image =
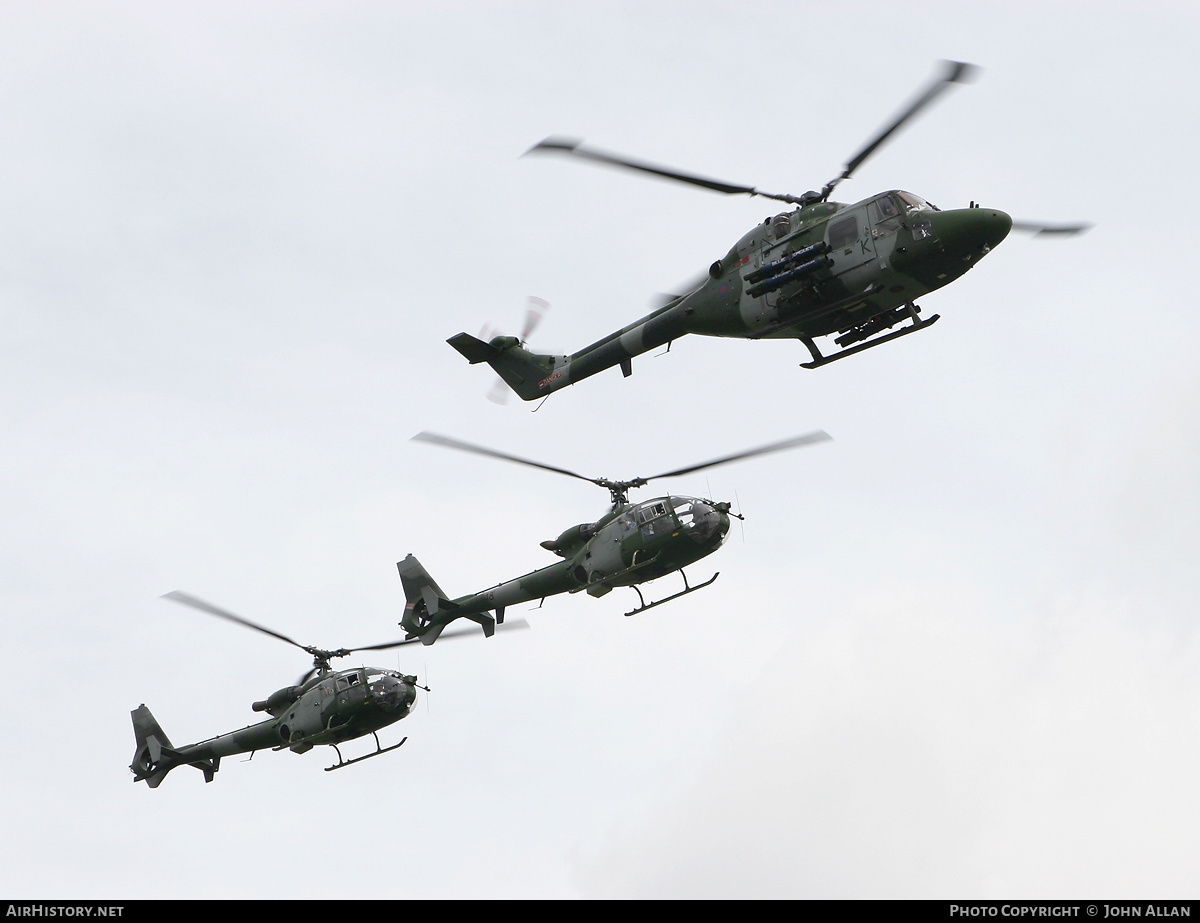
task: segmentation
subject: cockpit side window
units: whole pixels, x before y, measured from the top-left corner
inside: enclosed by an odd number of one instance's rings
[[[648,504],[637,511],[637,517],[640,523],[644,523],[653,519],[666,513],[666,505],[662,502]]]
[[[938,210],[922,198],[911,193],[900,191],[897,194],[906,207],[907,212],[911,213],[916,211],[925,210]]]
[[[876,236],[891,233],[898,229],[903,216],[901,209],[896,200],[888,193],[876,199],[873,205],[874,210],[875,228]]]
[[[676,527],[675,517],[671,515],[665,500],[649,503],[637,510],[637,519],[640,524],[642,536],[647,539],[660,534],[673,531]]]
[[[859,233],[857,220],[856,216],[853,215],[831,222],[829,228],[829,245],[832,250],[847,246],[857,240]]]
[[[699,499],[675,498],[673,502],[675,513],[683,530],[694,540],[699,542],[708,538],[715,530],[719,521],[719,517],[711,505]]]

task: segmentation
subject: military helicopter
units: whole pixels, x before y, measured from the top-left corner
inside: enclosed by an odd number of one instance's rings
[[[330,660],[359,651],[382,650],[413,643],[405,640],[350,649],[326,650],[300,644],[286,636],[185,593],[174,590],[163,597],[254,629],[299,648],[313,657],[313,667],[294,685],[286,686],[252,705],[253,710],[271,715],[268,720],[197,743],[175,748],[144,703],[131,712],[137,748],[130,767],[136,781],[146,781],[150,788],[156,788],[172,768],[188,764],[202,771],[206,782],[211,782],[224,756],[270,748],[303,754],[317,745],[330,745],[338,754],[338,763],[325,769],[329,772],[399,748],[408,738],[384,749],[375,732],[408,716],[415,702],[417,689],[429,690],[417,683],[417,677],[391,670],[364,666],[340,671],[331,670]],[[375,738],[376,752],[345,761],[337,745],[370,733]]]
[[[407,632],[406,638],[432,645],[450,622],[461,617],[477,622],[490,637],[497,623],[503,625],[506,606],[564,593],[584,592],[596,598],[605,595],[615,587],[631,587],[637,593],[640,605],[624,615],[632,616],[711,585],[719,573],[703,583],[691,586],[683,569],[716,551],[724,543],[732,516],[741,519],[728,502],[681,496],[667,496],[631,504],[627,492],[656,479],[677,476],[744,459],[828,440],[830,435],[818,431],[650,477],[621,481],[587,477],[564,469],[428,432],[419,433],[414,440],[497,458],[587,481],[609,490],[612,508],[596,522],[575,525],[540,545],[563,560],[486,590],[451,600],[411,553],[397,565],[407,601],[401,625]],[[679,571],[685,589],[648,604],[637,585]]]
[[[487,362],[523,400],[535,400],[618,364],[626,377],[632,374],[632,358],[687,334],[754,339],[800,339],[812,356],[802,367],[813,369],[931,326],[939,315],[920,319],[916,299],[957,280],[1016,229],[1045,234],[1074,234],[1089,225],[1054,225],[1014,222],[1007,213],[970,203],[969,207],[942,211],[918,195],[892,189],[850,205],[828,200],[838,184],[847,178],[894,133],[954,83],[965,82],[975,68],[967,63],[946,61],[944,72],[844,166],[843,172],[820,189],[797,196],[768,193],[749,186],[726,183],[583,146],[579,141],[548,137],[529,151],[568,155],[706,188],[720,193],[760,196],[799,207],[770,217],[742,237],[722,258],[713,262],[703,280],[643,318],[569,356],[530,354],[517,338],[500,336],[485,342],[462,332],[446,341],[473,364]],[[841,351],[823,355],[815,340],[830,335]]]

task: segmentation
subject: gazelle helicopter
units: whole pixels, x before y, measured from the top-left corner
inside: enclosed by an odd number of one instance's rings
[[[630,504],[627,492],[656,479],[681,475],[748,458],[829,440],[829,434],[818,431],[649,477],[620,481],[591,478],[560,468],[427,432],[420,433],[412,439],[517,463],[587,481],[609,490],[612,508],[596,522],[575,525],[541,545],[563,560],[486,590],[451,600],[411,553],[397,565],[407,601],[401,625],[407,632],[407,638],[431,645],[449,623],[461,617],[477,622],[489,636],[497,623],[503,624],[505,607],[558,594],[583,591],[596,598],[618,587],[631,587],[637,594],[641,605],[624,614],[631,616],[709,586],[719,574],[700,584],[690,585],[683,569],[714,552],[724,543],[732,516],[741,519],[728,502],[682,496],[666,496]],[[684,580],[684,590],[647,604],[637,585],[678,571]]]
[[[185,593],[175,591],[163,597],[254,629],[299,648],[313,657],[313,666],[295,685],[285,686],[251,707],[271,716],[268,720],[194,744],[175,748],[144,703],[131,712],[137,748],[130,767],[136,781],[144,781],[154,789],[173,768],[188,764],[202,771],[206,782],[211,782],[224,756],[270,749],[304,753],[318,745],[333,746],[339,761],[325,770],[332,771],[399,748],[408,738],[384,749],[376,732],[408,716],[415,702],[417,689],[429,690],[417,683],[417,677],[391,670],[364,666],[337,671],[330,668],[330,660],[360,651],[382,650],[413,643],[405,640],[350,649],[327,650],[300,644],[286,636]],[[376,752],[345,761],[337,744],[369,734],[375,738]],[[521,621],[511,627],[525,626]]]
[[[948,60],[944,71],[919,97],[846,163],[844,171],[819,190],[797,196],[764,192],[752,187],[722,182],[587,147],[574,140],[547,138],[529,151],[563,154],[650,174],[723,193],[765,197],[797,206],[795,210],[768,217],[712,264],[702,282],[645,317],[569,356],[530,353],[516,337],[496,337],[486,342],[461,332],[447,341],[473,364],[487,362],[523,400],[534,400],[617,365],[627,378],[632,372],[632,358],[687,334],[754,339],[800,339],[812,356],[802,367],[815,368],[931,326],[939,315],[921,319],[915,300],[960,278],[1015,228],[1042,234],[1072,234],[1085,230],[1089,225],[1052,225],[1015,222],[1004,211],[976,206],[942,211],[913,193],[892,189],[850,205],[828,200],[834,189],[896,132],[952,84],[966,81],[975,66]],[[823,355],[815,340],[832,335],[838,351]],[[883,333],[906,321],[911,322],[890,333]]]

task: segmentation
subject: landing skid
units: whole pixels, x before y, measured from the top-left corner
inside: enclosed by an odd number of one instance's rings
[[[335,765],[325,768],[325,771],[331,771],[345,767],[396,749],[403,745],[406,741],[407,737],[404,738],[397,744],[387,748],[382,748],[376,733],[372,732],[374,738],[377,746],[377,751],[348,761],[343,758],[339,748],[335,745],[331,744],[337,753],[339,758],[339,763]]]
[[[691,587],[682,568],[679,572],[683,578],[685,586],[684,590],[660,600],[646,604],[639,588],[635,585],[631,587],[638,594],[641,605],[633,610],[625,613],[626,617],[634,615],[704,588],[712,584],[719,577],[719,572],[715,573],[708,581]]]
[[[842,350],[828,356],[823,356],[811,337],[799,337],[814,358],[812,362],[801,363],[801,367],[814,369],[850,355],[869,349],[887,342],[913,333],[930,326],[938,320],[941,315],[934,315],[922,321],[918,318],[913,304],[906,305],[908,317],[913,321],[911,325],[893,332]]]

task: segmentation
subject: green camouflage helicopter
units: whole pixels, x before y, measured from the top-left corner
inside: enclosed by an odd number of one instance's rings
[[[325,769],[329,772],[398,748],[408,739],[383,749],[376,732],[408,716],[415,702],[417,689],[429,690],[417,683],[417,677],[390,670],[364,666],[340,671],[331,670],[329,660],[359,651],[382,650],[413,643],[406,640],[351,649],[325,650],[300,644],[288,637],[177,590],[164,597],[265,633],[303,650],[313,657],[313,667],[295,684],[278,690],[264,700],[253,703],[253,711],[270,714],[269,720],[198,743],[175,748],[145,704],[131,712],[137,748],[130,767],[136,781],[144,781],[155,789],[172,768],[188,764],[202,771],[206,782],[211,782],[222,757],[270,748],[303,754],[317,745],[331,745],[338,754],[338,763]],[[369,734],[375,737],[376,752],[345,761],[337,744]],[[509,627],[524,626],[523,621]]]
[[[522,464],[584,480],[609,490],[612,508],[596,522],[574,525],[552,540],[540,544],[563,560],[478,593],[450,599],[412,554],[397,564],[407,601],[401,625],[407,632],[406,638],[433,644],[448,624],[461,617],[479,623],[488,637],[504,619],[505,607],[563,593],[585,592],[594,597],[605,595],[615,587],[632,587],[641,603],[625,615],[637,614],[710,585],[719,574],[698,585],[690,585],[683,568],[716,551],[725,540],[733,514],[729,503],[684,496],[666,496],[633,504],[628,502],[628,491],[654,479],[682,475],[742,459],[829,440],[828,434],[819,431],[645,478],[622,481],[586,477],[575,472],[427,432],[420,433],[413,439]],[[647,604],[637,585],[677,571],[683,576],[684,590]]]
[[[559,153],[639,171],[725,193],[767,197],[799,207],[769,218],[741,238],[724,257],[713,263],[702,283],[643,318],[567,357],[529,353],[518,338],[501,336],[486,342],[462,332],[447,341],[473,364],[487,362],[524,401],[537,399],[618,364],[626,378],[632,373],[632,358],[687,334],[754,339],[800,339],[813,357],[804,367],[815,368],[931,326],[939,315],[921,319],[915,300],[960,278],[1015,228],[1043,234],[1077,234],[1088,225],[1051,225],[1015,222],[1005,212],[976,206],[942,211],[915,194],[892,189],[850,205],[828,201],[833,190],[900,128],[952,84],[966,81],[975,66],[947,61],[945,72],[844,166],[844,171],[821,189],[796,197],[718,181],[584,147],[577,141],[549,138],[530,150]],[[833,335],[840,351],[824,355],[814,340]],[[912,322],[890,333],[882,333],[905,321]]]

